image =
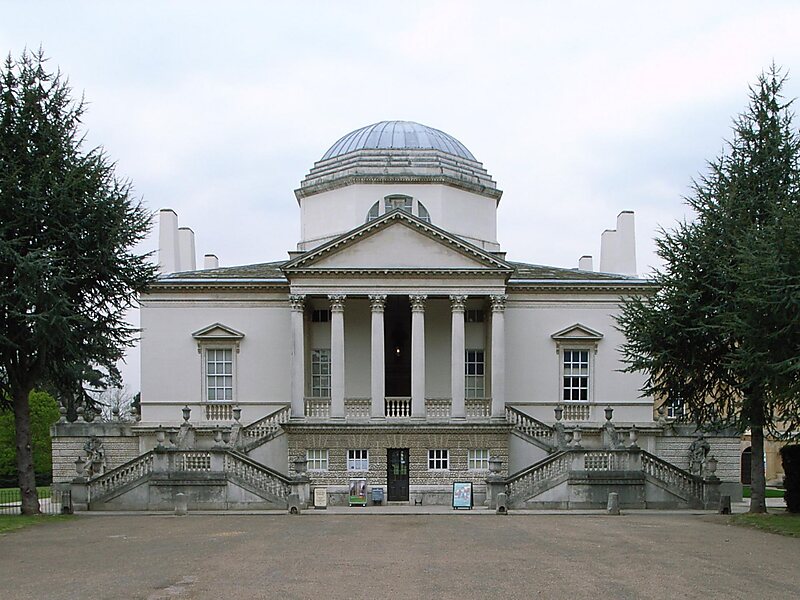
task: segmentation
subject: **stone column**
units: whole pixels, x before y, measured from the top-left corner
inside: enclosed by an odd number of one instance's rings
[[[451,419],[465,419],[465,340],[464,323],[466,296],[460,295],[451,295],[452,322],[451,337]]]
[[[384,342],[384,311],[386,299],[386,295],[369,295],[371,310],[371,418],[376,419],[385,417],[385,373]]]
[[[331,394],[330,417],[336,419],[343,419],[345,415],[344,395],[345,391],[344,325],[344,311],[345,295],[329,295],[331,310]]]
[[[304,418],[305,371],[304,324],[304,316],[305,296],[293,294],[289,296],[291,311],[292,344],[291,349],[291,406],[290,417],[295,418]]]
[[[411,412],[412,418],[424,418],[426,414],[425,405],[425,325],[424,316],[426,295],[409,295],[412,315],[411,334]]]
[[[506,295],[490,296],[492,313],[491,352],[491,417],[495,419],[505,419],[505,335],[504,316],[505,304],[507,299]]]

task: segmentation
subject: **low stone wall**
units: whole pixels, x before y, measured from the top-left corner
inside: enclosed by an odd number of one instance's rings
[[[508,441],[510,426],[506,424],[444,427],[440,425],[433,428],[421,424],[417,426],[410,425],[388,426],[370,425],[334,426],[305,424],[287,426],[289,460],[290,466],[296,459],[305,459],[307,449],[328,449],[328,471],[308,471],[312,487],[327,486],[330,504],[347,504],[347,486],[350,478],[363,477],[367,478],[368,494],[373,487],[385,487],[387,483],[387,449],[392,448],[409,448],[409,503],[419,499],[425,504],[449,504],[452,497],[452,482],[472,482],[474,504],[484,503],[485,495],[485,481],[488,470],[468,470],[467,455],[469,449],[488,448],[491,458],[499,458],[503,464],[503,475],[508,475]],[[367,449],[369,453],[369,471],[347,471],[347,452],[351,449]],[[428,449],[449,449],[449,469],[445,471],[428,470]]]
[[[76,476],[75,461],[78,457],[86,459],[87,454],[83,447],[94,436],[101,441],[104,454],[106,471],[113,469],[139,456],[139,439],[133,432],[130,424],[120,423],[99,423],[57,423],[51,427],[52,443],[53,481],[55,485],[68,483]]]

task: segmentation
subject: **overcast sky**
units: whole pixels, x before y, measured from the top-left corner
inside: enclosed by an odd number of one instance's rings
[[[0,2],[0,48],[18,57],[23,48],[40,46],[90,104],[85,120],[90,145],[102,145],[151,211],[168,206],[178,212],[180,224],[195,230],[199,265],[205,252],[217,253],[223,266],[283,259],[299,238],[299,211],[293,192],[307,171],[340,136],[379,120],[408,119],[443,130],[463,142],[484,165],[504,192],[498,214],[498,239],[511,260],[575,267],[581,254],[599,255],[600,235],[623,209],[636,211],[638,267],[645,274],[656,261],[652,239],[656,230],[688,215],[681,199],[706,162],[721,153],[734,116],[746,108],[748,87],[773,60],[789,70],[788,97],[800,96],[800,2],[668,2],[658,9],[653,2],[284,2]],[[135,355],[125,373],[130,386],[138,390],[138,362]],[[145,250],[156,249],[154,235]]]

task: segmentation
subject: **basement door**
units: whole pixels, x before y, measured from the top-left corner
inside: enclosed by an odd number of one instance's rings
[[[389,448],[387,451],[387,501],[409,501],[409,448]]]

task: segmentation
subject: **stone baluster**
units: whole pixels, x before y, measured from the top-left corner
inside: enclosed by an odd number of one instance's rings
[[[411,354],[411,418],[425,418],[425,402],[425,311],[426,295],[410,295],[410,300],[412,317]]]
[[[369,295],[371,310],[371,409],[370,414],[372,419],[379,419],[385,417],[385,379],[384,336],[384,314],[386,295]]]

